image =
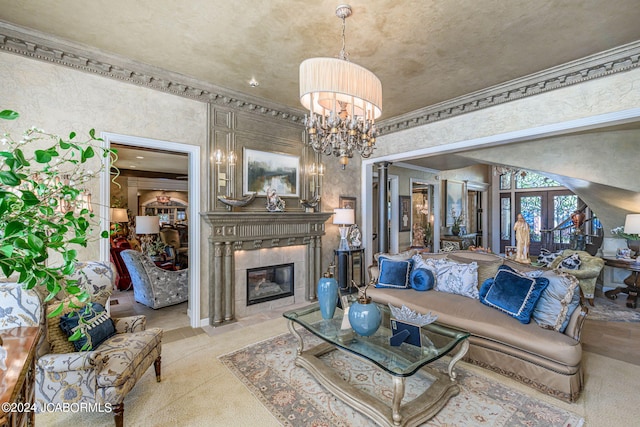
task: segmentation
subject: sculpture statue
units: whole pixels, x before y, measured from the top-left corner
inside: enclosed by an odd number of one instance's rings
[[[516,242],[516,250],[515,261],[528,264],[530,263],[529,253],[530,239],[530,228],[528,223],[524,219],[523,215],[520,212],[517,216],[517,219],[514,227]]]

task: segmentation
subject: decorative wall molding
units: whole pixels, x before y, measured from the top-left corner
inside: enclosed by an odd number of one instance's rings
[[[98,50],[94,48],[16,25],[0,20],[0,50],[88,72],[215,105],[223,105],[236,110],[258,115],[270,119],[277,119],[296,124],[302,124],[304,113],[301,109],[294,109],[273,102],[221,87],[189,77]],[[636,68],[640,65],[640,40],[631,43],[465,95],[404,114],[379,121],[378,127],[382,135],[434,122],[519,99]]]
[[[22,27],[0,20],[0,50],[60,65],[117,80],[212,104],[225,105],[231,108],[263,116],[272,119],[278,119],[301,124],[303,117],[302,110],[292,109],[283,105],[218,86],[113,54],[107,53],[91,47],[59,38],[51,35]]]
[[[516,79],[459,97],[419,109],[406,114],[379,121],[378,126],[382,134],[386,134],[426,124],[515,100],[531,96],[613,74],[630,70],[640,66],[640,41],[637,41],[618,47]]]

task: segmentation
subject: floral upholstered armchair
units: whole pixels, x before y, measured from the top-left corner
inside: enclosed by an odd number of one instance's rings
[[[585,251],[566,249],[548,266],[552,269],[558,269],[561,271],[572,275],[578,279],[581,292],[581,298],[588,300],[590,305],[594,306],[594,297],[597,279],[604,266],[604,259],[591,255]],[[580,261],[579,268],[575,269],[568,269],[563,267],[563,261],[574,254],[578,255]]]
[[[2,306],[0,313],[0,330],[23,326],[40,326],[43,330],[37,350],[35,381],[36,401],[39,407],[50,404],[78,403],[83,402],[112,408],[116,427],[123,426],[124,398],[150,366],[154,363],[157,382],[161,379],[161,342],[163,331],[158,328],[145,329],[145,316],[136,316],[114,319],[115,334],[89,351],[77,351],[60,328],[60,316],[47,318],[47,314],[55,310],[61,301],[68,302],[68,296],[61,294],[45,305],[42,296],[33,290],[26,290],[16,283],[0,283],[0,299]],[[80,263],[72,278],[79,280],[77,285],[88,291],[92,301],[105,306],[113,289],[114,275],[111,266],[95,262]],[[66,305],[62,314],[75,310]]]
[[[176,271],[165,270],[156,266],[153,261],[142,253],[132,250],[124,250],[121,254],[122,258],[126,265],[132,281],[135,301],[155,309],[184,302],[188,300],[188,269]]]

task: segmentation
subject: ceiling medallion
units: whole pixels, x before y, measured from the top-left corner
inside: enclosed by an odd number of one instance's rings
[[[374,149],[378,132],[375,126],[375,119],[381,115],[382,95],[381,81],[369,70],[348,61],[348,54],[345,49],[345,20],[353,13],[350,5],[339,5],[336,10],[336,16],[342,20],[342,48],[337,58],[313,58],[303,61],[300,66],[300,99],[303,106],[310,111],[304,122],[308,136],[308,143],[315,151],[328,155],[332,154],[340,158],[340,163],[344,170],[355,149],[364,158],[370,157]]]

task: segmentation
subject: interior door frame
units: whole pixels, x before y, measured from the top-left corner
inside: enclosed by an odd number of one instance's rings
[[[107,132],[101,132],[102,148],[109,149],[112,143],[154,149],[178,152],[188,154],[189,198],[188,216],[189,220],[189,294],[187,314],[192,328],[198,328],[208,323],[208,319],[200,319],[200,306],[201,302],[200,287],[200,267],[201,263],[200,246],[200,218],[201,204],[200,189],[201,185],[200,162],[200,147],[176,142],[166,141]],[[100,175],[100,183],[101,199],[107,202],[100,204],[101,232],[109,230],[110,185],[111,181],[110,168],[110,161],[109,157],[103,157],[103,164],[105,172]],[[100,239],[100,257],[102,262],[110,263],[108,239]]]

